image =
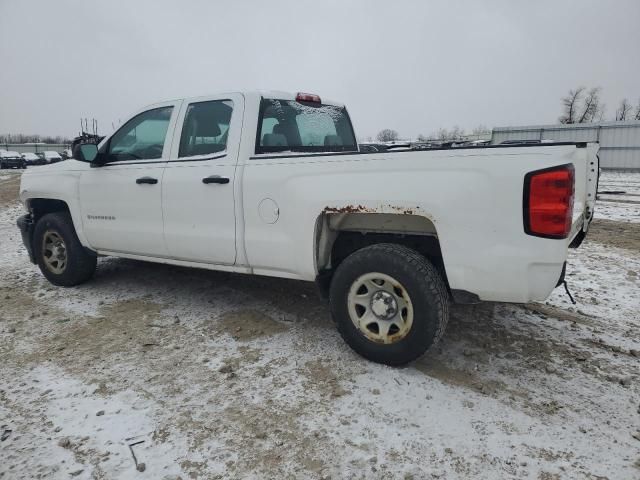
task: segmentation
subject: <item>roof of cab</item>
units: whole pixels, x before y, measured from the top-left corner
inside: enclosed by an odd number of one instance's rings
[[[141,110],[139,112],[149,108],[165,105],[169,103],[183,101],[189,102],[198,101],[205,101],[210,96],[241,95],[247,99],[256,98],[254,99],[264,98],[278,100],[282,100],[295,101],[297,93],[274,90],[246,90],[242,91],[234,91],[214,93],[206,95],[201,95],[170,100],[160,101],[146,106]],[[323,105],[331,105],[333,106],[344,107],[344,104],[326,98],[319,94]],[[312,92],[304,92],[307,93],[314,93]]]
[[[257,90],[255,91],[251,91],[243,92],[243,94],[256,94],[261,97],[270,99],[287,100],[295,101],[298,93],[310,93],[319,95],[320,98],[323,105],[331,105],[335,106],[344,107],[344,104],[328,99],[321,95],[314,92],[300,92],[292,93],[283,91],[271,90]]]

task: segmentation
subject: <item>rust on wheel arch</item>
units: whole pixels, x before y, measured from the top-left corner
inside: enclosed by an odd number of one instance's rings
[[[415,212],[413,208],[390,205],[377,209],[360,205],[361,204],[355,205],[349,204],[341,207],[335,207],[327,206],[323,209],[322,213],[389,213],[385,210],[390,209],[402,214],[407,215],[413,215]],[[415,207],[416,211],[420,207]]]

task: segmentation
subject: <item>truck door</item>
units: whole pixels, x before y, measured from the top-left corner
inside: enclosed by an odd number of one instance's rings
[[[171,137],[167,132],[173,132],[181,102],[169,102],[157,105],[136,115],[124,124],[99,150],[107,156],[107,164],[82,172],[79,184],[79,194],[84,232],[91,246],[96,250],[158,257],[168,255],[164,242],[161,203],[161,190],[164,167],[169,156]]]
[[[233,265],[236,259],[236,239],[234,203],[234,185],[244,106],[243,96],[239,94],[204,97],[184,103],[178,121],[171,154],[162,182],[162,205],[164,217],[164,237],[170,257],[181,260],[215,264]]]

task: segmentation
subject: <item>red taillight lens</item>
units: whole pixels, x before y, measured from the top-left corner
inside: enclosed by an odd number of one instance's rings
[[[524,192],[524,224],[525,232],[531,235],[549,238],[564,239],[570,234],[572,221],[574,193],[574,169],[572,164],[528,173],[525,177]]]
[[[296,101],[301,102],[321,103],[321,100],[319,96],[314,94],[305,93],[299,92],[296,96]]]

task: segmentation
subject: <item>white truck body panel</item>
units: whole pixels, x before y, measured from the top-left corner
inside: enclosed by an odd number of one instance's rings
[[[522,302],[547,298],[560,276],[570,240],[550,240],[524,234],[522,214],[522,180],[527,172],[573,161],[581,163],[582,150],[568,146],[494,150],[454,150],[325,157],[270,158],[249,160],[244,172],[245,244],[249,264],[255,269],[284,271],[288,275],[310,280],[317,275],[313,252],[316,222],[323,212],[346,206],[352,211],[387,213],[410,212],[427,218],[435,225],[450,287],[475,293],[483,300]],[[276,224],[267,224],[259,218],[257,205],[264,198],[272,198],[280,207],[280,218]],[[574,210],[574,232],[582,228],[583,202],[576,202]],[[583,186],[576,189],[576,195],[584,193]]]
[[[62,200],[68,205],[81,244],[99,253],[179,265],[276,276],[312,281],[318,274],[318,236],[325,216],[359,213],[400,215],[432,226],[422,233],[438,237],[449,288],[470,292],[487,301],[525,302],[545,299],[559,280],[571,240],[587,227],[593,213],[597,175],[597,146],[553,145],[519,147],[408,151],[370,154],[255,153],[258,114],[261,96],[294,100],[292,94],[244,92],[167,102],[144,108],[174,106],[161,158],[154,161],[125,161],[94,168],[89,164],[73,160],[28,171],[22,178],[20,198],[28,206],[31,199],[44,198]],[[527,235],[523,228],[523,179],[528,172],[566,164],[574,165],[576,182],[572,234],[562,241]],[[225,153],[178,159],[181,130],[188,104],[209,100],[229,100],[234,103]],[[203,184],[201,180],[212,175],[229,178],[229,184]],[[154,177],[159,185],[137,185],[138,177]]]
[[[102,168],[85,168],[79,179],[79,200],[84,232],[91,249],[99,251],[105,249],[154,257],[168,257],[168,252],[164,239],[163,217],[161,190],[153,185],[137,185],[135,179],[143,177],[154,177],[161,183],[165,172],[165,164],[168,159],[172,140],[171,136],[167,134],[161,158],[155,161],[141,162],[132,160],[113,163]],[[152,108],[173,107],[169,128],[170,133],[175,127],[182,101],[170,101],[156,104],[145,108],[135,113],[132,117]]]
[[[242,127],[244,98],[241,94],[225,94],[212,96],[193,98],[183,102],[177,125],[182,125],[185,117],[185,112],[190,104],[214,100],[230,100],[233,104],[233,109],[226,152],[222,154],[193,156],[187,161],[178,157],[181,128],[175,129],[173,144],[162,182],[162,206],[164,222],[164,237],[169,257],[180,260],[210,263],[224,265],[234,265],[236,260],[236,218],[233,186],[236,178],[236,171]],[[203,184],[201,180],[213,174],[229,179],[229,184],[219,186]]]

